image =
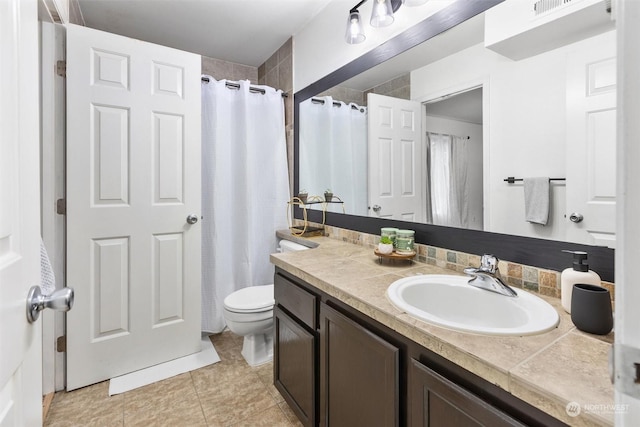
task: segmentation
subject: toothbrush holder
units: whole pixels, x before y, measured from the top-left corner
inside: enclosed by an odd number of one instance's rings
[[[574,324],[578,329],[588,333],[603,335],[609,334],[613,327],[613,318],[611,301],[609,292],[606,288],[589,284],[574,284],[571,301],[571,318]]]

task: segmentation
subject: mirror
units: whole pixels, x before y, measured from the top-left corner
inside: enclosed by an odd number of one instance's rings
[[[615,97],[608,100],[609,116],[588,114],[589,95],[615,90],[615,81],[611,83],[611,59],[615,76],[615,31],[608,31],[518,60],[512,60],[484,46],[485,14],[480,14],[390,59],[353,76],[342,70],[349,78],[330,88],[296,97],[299,153],[298,187],[320,196],[329,187],[339,199],[326,210],[352,215],[465,228],[514,235],[611,247],[615,245]],[[548,177],[546,224],[528,221],[523,178]],[[408,136],[389,135],[384,128],[395,120],[409,120],[416,133]],[[592,76],[584,68],[589,63],[602,64]],[[584,222],[573,222],[573,213],[584,214]],[[409,207],[400,206],[410,195],[416,198]],[[395,149],[390,142],[394,137],[405,142]],[[397,116],[390,115],[394,108],[402,112]],[[593,85],[593,93],[584,92]]]

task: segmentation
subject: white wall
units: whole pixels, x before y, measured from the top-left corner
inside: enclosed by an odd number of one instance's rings
[[[483,231],[483,130],[482,125],[426,115],[424,131],[459,136],[469,136],[469,149],[468,156],[467,179],[469,183],[468,210],[469,228]]]
[[[485,223],[489,231],[527,236],[565,240],[565,188],[563,184],[552,184],[550,222],[545,226],[535,225],[524,221],[524,197],[522,184],[509,184],[502,181],[509,176],[521,177],[538,176],[564,177],[566,169],[565,135],[566,129],[566,56],[568,52],[589,49],[589,39],[520,61],[513,61],[484,48],[482,43],[412,72],[411,100],[428,100],[469,87],[483,84],[485,167]],[[604,34],[594,38],[608,36]]]
[[[294,35],[293,46],[294,70],[294,92],[301,90],[400,33],[425,19],[453,2],[453,0],[430,0],[425,5],[411,8],[402,6],[395,15],[395,20],[392,25],[384,28],[372,28],[369,23],[373,1],[367,1],[359,10],[365,24],[365,31],[367,39],[362,44],[350,45],[344,41],[349,10],[359,2],[355,0],[334,0],[300,31]]]

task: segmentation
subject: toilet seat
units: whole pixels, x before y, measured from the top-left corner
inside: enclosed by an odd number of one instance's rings
[[[252,313],[268,311],[272,310],[275,303],[274,294],[274,284],[269,285],[255,286],[243,288],[232,293],[225,298],[223,303],[226,310],[237,313]]]

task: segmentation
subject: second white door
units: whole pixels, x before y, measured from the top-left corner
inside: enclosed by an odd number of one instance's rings
[[[200,351],[200,223],[189,224],[186,217],[200,218],[200,56],[79,26],[69,25],[67,32],[67,284],[76,290],[76,304],[67,319],[67,390],[73,389]]]
[[[616,184],[616,33],[613,31],[589,44],[589,50],[569,54],[567,60],[567,172],[566,186],[567,190],[567,240],[586,244],[605,246],[615,248]]]
[[[416,222],[424,222],[425,210],[425,189],[423,157],[422,153],[423,147],[420,114],[422,105],[418,102],[369,93],[368,99],[369,201],[369,216]]]

